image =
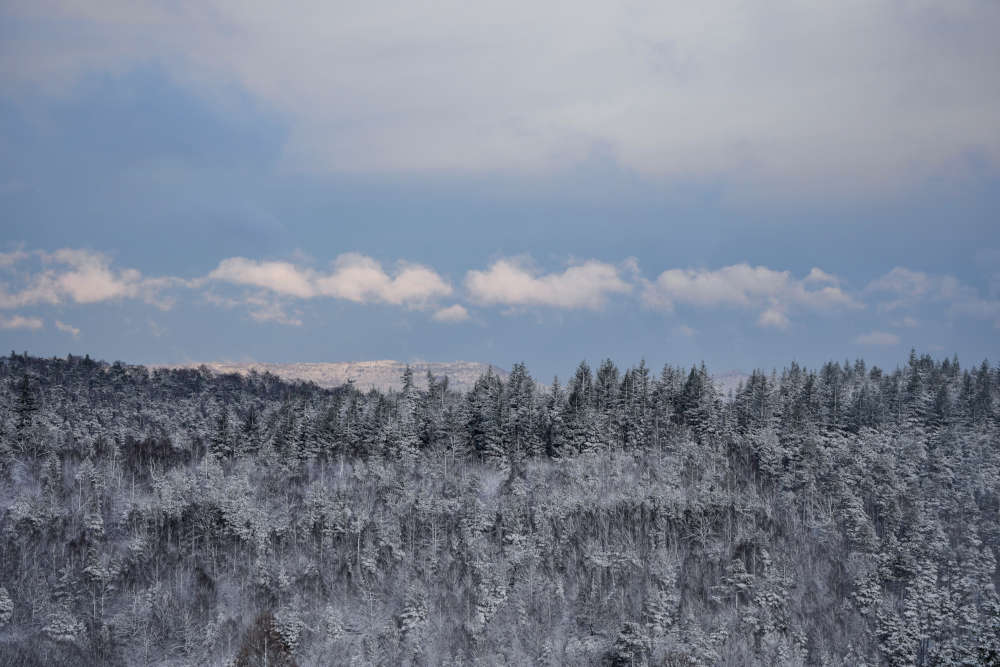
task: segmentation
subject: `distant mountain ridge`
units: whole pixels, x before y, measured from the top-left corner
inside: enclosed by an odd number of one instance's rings
[[[727,398],[732,391],[734,394],[741,384],[745,384],[750,376],[742,371],[734,370],[723,373],[712,375],[712,379],[717,389],[723,398]]]
[[[381,391],[402,388],[402,376],[408,362],[390,360],[377,360],[373,361],[277,363],[255,362],[212,362],[150,366],[160,368],[196,368],[203,365],[216,373],[229,373],[248,374],[253,370],[260,372],[269,372],[285,380],[297,380],[313,382],[322,387],[338,387],[352,380],[357,388],[364,391],[374,388]],[[471,389],[477,379],[492,366],[481,362],[458,361],[452,362],[418,362],[408,363],[413,372],[415,384],[422,388],[426,387],[426,378],[428,369],[436,377],[448,376],[449,388],[464,391]],[[492,365],[493,371],[503,378],[507,378],[507,371]]]
[[[215,362],[150,365],[150,368],[197,368],[203,365],[215,372],[222,374],[228,373],[249,374],[253,369],[260,373],[269,372],[285,380],[313,382],[319,386],[330,388],[341,386],[352,379],[359,390],[366,391],[373,388],[382,391],[402,388],[402,376],[408,362],[392,360],[374,360],[372,361],[276,363],[260,362]],[[415,384],[420,388],[426,388],[426,377],[428,369],[436,377],[448,376],[450,389],[466,391],[472,388],[478,378],[490,368],[503,379],[507,378],[508,372],[500,367],[486,363],[465,361],[445,362],[417,362],[408,363],[414,375]],[[736,390],[741,383],[745,383],[749,376],[739,371],[731,371],[711,376],[723,399]],[[548,390],[549,384],[538,382],[539,389]]]

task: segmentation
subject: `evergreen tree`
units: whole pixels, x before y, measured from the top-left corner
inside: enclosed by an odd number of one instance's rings
[[[502,406],[502,385],[498,376],[490,369],[487,373],[479,378],[468,396],[468,410],[467,435],[470,449],[481,457],[496,460],[504,459],[505,452],[501,420]]]
[[[233,456],[235,452],[234,440],[231,432],[229,411],[227,407],[223,406],[216,418],[215,429],[212,437],[211,446],[211,450],[214,455],[221,459],[227,459]]]
[[[508,377],[505,389],[506,407],[504,414],[504,430],[503,437],[512,460],[519,460],[525,456],[532,457],[538,455],[541,449],[541,443],[538,436],[535,397],[535,383],[522,362],[514,365]]]

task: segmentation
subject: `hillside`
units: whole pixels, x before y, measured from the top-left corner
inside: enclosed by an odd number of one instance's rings
[[[342,386],[352,379],[356,388],[365,391],[373,388],[379,391],[399,390],[402,386],[401,378],[407,363],[393,360],[372,360],[374,361],[281,363],[223,361],[169,365],[148,365],[152,369],[161,368],[170,369],[197,368],[203,365],[216,373],[235,373],[246,375],[255,370],[260,373],[269,372],[287,381],[301,380],[314,383],[321,387],[332,388]],[[466,392],[473,387],[477,379],[490,368],[504,380],[508,376],[507,371],[496,366],[480,362],[459,361],[451,362],[418,362],[409,362],[416,384],[421,389],[427,389],[427,373],[428,369],[436,378],[448,377],[449,388]],[[746,382],[750,375],[734,370],[711,376],[720,395],[724,397],[737,390],[740,384]]]
[[[45,359],[11,354],[0,363],[0,665],[524,665],[891,665],[1000,665],[1000,368],[914,356],[891,373],[858,362],[809,370],[794,364],[776,374],[754,371],[730,400],[722,398],[707,368],[580,366],[559,386],[540,388],[523,364],[514,364],[505,379],[488,372],[465,394],[434,384],[387,392],[286,382],[271,374],[223,374],[204,369],[156,369],[73,357]]]
[[[352,379],[356,388],[365,391],[373,388],[380,391],[397,390],[402,386],[401,377],[408,363],[393,360],[375,360],[373,361],[285,363],[247,362],[211,362],[175,365],[154,365],[149,368],[197,368],[203,365],[217,373],[235,373],[246,375],[252,371],[269,372],[283,379],[291,381],[297,380],[313,382],[319,386],[329,388],[339,387]],[[477,379],[490,368],[489,364],[465,361],[445,362],[418,362],[409,363],[414,375],[415,382],[419,388],[426,389],[428,370],[437,378],[448,377],[449,387],[461,391],[471,389]],[[504,379],[507,375],[506,371],[493,366],[494,371]]]

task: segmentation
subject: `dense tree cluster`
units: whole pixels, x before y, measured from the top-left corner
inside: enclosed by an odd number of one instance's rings
[[[914,355],[893,373],[855,363],[828,363],[816,372],[793,365],[779,373],[754,372],[732,395],[720,396],[706,368],[596,367],[581,364],[565,384],[538,385],[521,363],[506,376],[488,372],[464,395],[433,376],[421,390],[407,371],[401,390],[385,393],[284,382],[269,374],[218,375],[202,370],[160,370],[77,357],[45,359],[11,353],[0,365],[0,664],[290,664],[925,665],[1000,665],[1000,369]]]

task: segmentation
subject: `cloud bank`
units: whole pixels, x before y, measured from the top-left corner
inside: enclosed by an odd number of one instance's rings
[[[663,272],[652,282],[644,281],[642,300],[649,307],[671,312],[678,303],[704,308],[735,307],[760,311],[756,322],[761,326],[783,329],[790,325],[789,311],[798,308],[806,308],[816,311],[828,311],[860,308],[864,305],[837,286],[839,279],[815,267],[805,279],[794,279],[788,271],[779,271],[763,266],[753,266],[743,263],[712,270],[706,269],[671,269]],[[816,287],[816,283],[835,283]]]
[[[334,260],[330,271],[322,272],[282,261],[257,261],[241,257],[225,259],[207,277],[212,280],[266,289],[284,296],[306,299],[325,297],[347,300],[358,303],[380,303],[421,307],[438,298],[450,295],[454,289],[433,269],[417,264],[400,263],[395,275],[388,274],[376,260],[360,254],[349,253],[341,255]]]
[[[16,314],[8,317],[0,314],[0,329],[23,329],[36,330],[43,327],[43,322],[40,318],[34,317],[27,317]]]
[[[898,336],[884,328],[922,330],[929,319],[974,319],[990,321],[1000,328],[1000,297],[987,289],[985,293],[948,275],[938,275],[897,266],[859,290],[852,290],[836,275],[815,266],[801,279],[789,271],[745,263],[713,268],[670,268],[647,280],[634,258],[614,264],[596,259],[576,260],[560,270],[545,271],[526,256],[499,258],[484,268],[467,270],[459,289],[433,267],[400,259],[389,268],[361,253],[342,253],[320,270],[300,260],[272,260],[237,257],[224,258],[208,274],[192,277],[167,276],[149,277],[137,269],[115,267],[110,255],[90,250],[65,248],[51,252],[20,249],[0,255],[0,311],[20,310],[0,318],[0,329],[38,330],[44,327],[43,319],[23,309],[55,308],[55,329],[76,337],[80,329],[59,319],[61,308],[133,300],[166,310],[196,291],[205,302],[223,308],[241,308],[255,322],[301,327],[309,320],[310,304],[330,300],[401,308],[422,313],[435,322],[454,324],[472,320],[468,307],[495,308],[502,317],[539,310],[598,312],[613,304],[616,309],[643,308],[669,316],[683,308],[685,319],[694,311],[731,312],[761,328],[789,331],[802,316],[813,314],[842,317],[868,309],[876,329],[853,339],[857,344],[882,345],[898,344]],[[673,332],[689,338],[697,331],[688,324],[673,323]]]
[[[40,271],[16,271],[15,276],[21,278],[22,288],[11,290],[8,282],[0,282],[0,310],[43,304],[55,305],[68,302],[80,304],[90,304],[104,301],[124,299],[139,299],[165,310],[172,305],[171,299],[161,296],[164,289],[181,283],[180,279],[144,277],[137,269],[111,269],[111,258],[104,254],[90,250],[63,248],[50,253],[39,251],[32,253],[21,251],[6,254],[0,265],[9,272],[33,256],[40,260],[42,267]]]
[[[1000,87],[995,68],[1000,59],[1000,4],[991,0],[917,1],[870,0],[820,4],[725,2],[719,3],[534,3],[527,0],[417,4],[400,2],[272,4],[208,0],[79,3],[66,0],[4,4],[0,18],[10,26],[0,47],[0,79],[8,85],[64,93],[85,76],[125,72],[154,62],[177,81],[216,104],[235,108],[243,94],[284,118],[290,127],[289,156],[320,170],[397,172],[519,170],[532,173],[580,163],[599,150],[627,169],[655,179],[727,180],[755,187],[796,188],[878,191],[968,166],[970,157],[996,165],[1000,154]]]
[[[913,270],[903,267],[895,267],[891,271],[869,283],[863,292],[877,299],[880,310],[891,312],[910,310],[926,304],[936,304],[952,316],[964,316],[986,320],[993,320],[996,327],[1000,328],[1000,295],[983,296],[977,289],[960,281],[955,276],[934,274]],[[904,326],[911,326],[917,322],[911,317],[903,317]]]

